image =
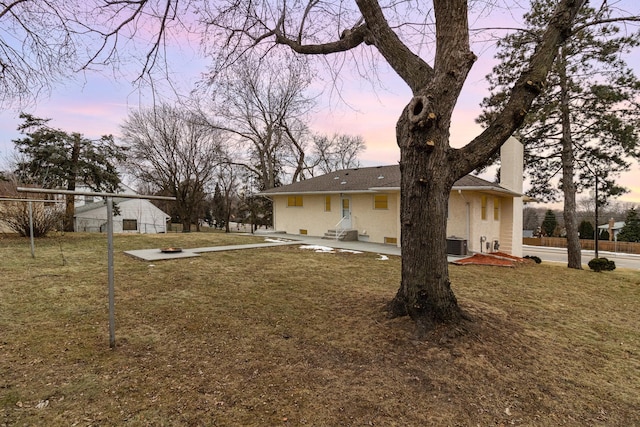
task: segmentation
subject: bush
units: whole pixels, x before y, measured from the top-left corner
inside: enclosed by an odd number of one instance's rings
[[[590,269],[596,272],[607,271],[611,271],[615,270],[616,266],[614,261],[609,260],[606,258],[594,258],[589,261],[588,265]]]
[[[533,256],[527,255],[523,258],[532,260],[537,264],[539,264],[543,261],[537,256]]]
[[[54,230],[61,224],[64,214],[64,207],[56,203],[51,204],[39,202],[33,202],[32,208],[33,230],[34,237],[43,237],[50,231]],[[14,231],[25,237],[30,236],[29,208],[27,202],[11,202],[3,206],[2,218],[1,221],[7,226]]]

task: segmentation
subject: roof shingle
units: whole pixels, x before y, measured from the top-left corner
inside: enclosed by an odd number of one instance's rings
[[[399,165],[369,167],[346,169],[337,171],[291,184],[267,190],[259,193],[266,196],[273,195],[312,193],[340,193],[378,191],[386,189],[391,190],[400,190],[400,170]],[[454,189],[466,189],[494,191],[515,195],[519,195],[496,184],[472,175],[468,175],[455,182]]]

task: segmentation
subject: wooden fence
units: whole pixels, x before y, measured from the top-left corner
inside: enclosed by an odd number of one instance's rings
[[[632,242],[617,242],[605,240],[598,240],[598,247],[599,251],[618,252],[634,254],[640,254],[640,243]],[[567,242],[565,238],[549,237],[541,237],[537,238],[523,238],[523,244],[528,245],[536,246],[557,247],[566,248]],[[595,240],[580,239],[581,249],[590,250],[595,250]]]

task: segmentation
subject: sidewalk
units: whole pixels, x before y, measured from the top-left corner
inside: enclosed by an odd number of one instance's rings
[[[194,257],[198,257],[202,253],[217,252],[235,250],[250,249],[288,245],[309,245],[327,247],[355,251],[377,253],[383,255],[400,256],[400,248],[393,245],[388,245],[358,241],[344,241],[324,239],[319,237],[295,235],[262,231],[258,230],[253,236],[265,238],[265,243],[259,243],[239,245],[223,246],[217,246],[198,248],[183,248],[181,252],[173,253],[163,253],[160,248],[139,250],[124,251],[126,254],[139,259],[147,261],[153,261]]]
[[[272,242],[249,244],[239,245],[219,246],[196,248],[184,248],[179,252],[164,253],[160,248],[138,250],[124,251],[125,254],[141,260],[152,261],[197,257],[202,253],[226,251],[267,247],[281,246],[285,245],[300,244],[296,241],[290,241],[286,242]]]
[[[319,237],[295,235],[279,234],[272,233],[263,235],[286,239],[290,239],[295,240],[299,243],[305,245],[312,245],[330,247],[336,249],[342,249],[354,251],[376,253],[384,255],[400,256],[401,252],[400,248],[394,245],[357,241],[343,241],[332,239],[324,239]]]
[[[258,230],[252,235],[266,239],[264,243],[224,246],[218,246],[195,248],[183,248],[182,252],[174,253],[162,253],[160,248],[139,250],[125,251],[126,254],[144,261],[153,261],[197,257],[203,253],[272,247],[287,245],[309,245],[354,251],[375,253],[390,256],[401,256],[401,250],[398,246],[359,241],[342,241],[311,236],[293,235],[262,230]],[[523,254],[528,255],[536,255],[545,261],[567,263],[566,249],[558,248],[523,245]],[[640,255],[599,251],[599,256],[608,258],[614,261],[617,267],[622,268],[640,269]],[[583,251],[583,265],[594,257],[594,251]],[[449,263],[467,257],[448,255]]]

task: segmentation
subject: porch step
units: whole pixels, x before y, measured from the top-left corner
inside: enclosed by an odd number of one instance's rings
[[[346,241],[358,241],[358,230],[354,229],[350,229],[338,230],[333,229],[327,231],[322,238],[325,239],[337,240]]]

